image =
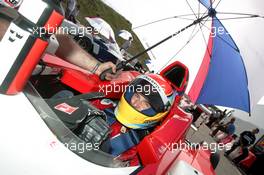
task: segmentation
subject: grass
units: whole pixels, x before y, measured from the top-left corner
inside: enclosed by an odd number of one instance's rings
[[[119,30],[120,30],[124,29],[130,32],[133,36],[133,41],[131,46],[128,51],[130,54],[135,55],[140,52],[144,50],[144,48],[135,33],[131,30],[132,24],[126,19],[125,18],[110,7],[103,3],[102,1],[98,0],[77,0],[80,5],[80,12],[78,18],[79,21],[83,24],[87,24],[87,23],[84,18],[84,17],[91,16],[99,16],[104,19],[104,20],[110,24],[116,34]],[[144,64],[144,60],[149,58],[147,54],[145,54],[140,57],[140,62]],[[117,43],[118,43],[120,47],[124,42],[124,40],[119,37],[116,36]]]

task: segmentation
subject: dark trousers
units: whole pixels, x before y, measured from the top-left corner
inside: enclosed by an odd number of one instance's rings
[[[209,122],[205,124],[209,127],[210,129],[215,121],[216,122],[218,118],[212,117],[210,117],[209,120]]]
[[[212,136],[215,136],[216,135],[218,131],[223,131],[221,132],[227,133],[226,130],[227,129],[223,126],[222,125],[218,126],[212,133]]]
[[[248,156],[249,152],[247,147],[243,147],[245,148],[242,148],[242,154],[234,159],[233,158],[233,162],[237,164],[241,161],[243,160]]]
[[[239,142],[235,142],[232,146],[230,150],[226,151],[225,153],[228,155],[232,152],[239,146],[240,146],[240,143]]]
[[[248,155],[248,149],[247,147],[243,147],[242,150],[242,154],[237,157],[234,159],[233,160],[234,163],[238,164],[241,160],[245,159]],[[238,147],[241,146],[241,147],[243,146],[239,143],[241,142],[235,142],[231,148],[230,150],[226,151],[227,156],[228,155],[232,152]]]

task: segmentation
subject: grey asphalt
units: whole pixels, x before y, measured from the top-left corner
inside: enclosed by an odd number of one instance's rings
[[[208,143],[213,143],[215,142],[213,138],[209,135],[210,129],[206,126],[203,123],[198,129],[198,131],[194,131],[191,127],[187,135],[187,139],[192,142],[194,143],[198,143],[202,141],[206,141]],[[224,156],[223,151],[220,151],[220,161],[216,169],[216,174],[219,175],[242,175],[238,169]],[[200,121],[196,122],[199,123],[199,122]]]

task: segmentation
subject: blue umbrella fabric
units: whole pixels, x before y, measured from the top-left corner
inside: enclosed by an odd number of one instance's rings
[[[220,21],[215,17],[213,20],[213,26],[216,30],[220,29],[224,31],[220,33],[222,34],[217,33],[213,38],[213,44],[211,56],[210,60],[209,71],[198,98],[195,103],[206,104],[211,104],[230,107],[240,109],[250,113],[250,98],[249,94],[248,85],[247,75],[243,60],[238,48],[226,29],[224,27]]]
[[[250,99],[254,97],[253,101],[254,105],[263,95],[264,88],[261,92],[253,88],[257,86],[263,87],[263,83],[258,80],[258,82],[253,82],[252,90],[251,93],[255,95],[250,96],[249,89],[248,76],[247,71],[244,60],[245,58],[249,59],[247,54],[241,54],[239,47],[235,42],[226,27],[222,24],[221,20],[217,16],[217,7],[215,10],[210,0],[200,0],[201,4],[202,4],[208,9],[208,13],[212,18],[212,27],[216,32],[214,36],[210,36],[212,46],[207,48],[209,53],[209,61],[205,64],[201,64],[200,70],[208,69],[206,77],[204,83],[197,86],[195,86],[195,82],[189,92],[191,99],[197,103],[202,104],[210,104],[217,105],[239,109],[246,112],[250,113],[252,106]],[[248,43],[249,47],[247,48],[243,47],[243,53],[252,52],[249,43]],[[253,17],[251,18],[263,17],[256,15],[249,15],[248,18]],[[248,62],[252,62],[256,61],[253,56]],[[252,70],[252,65],[247,68]],[[219,0],[217,6],[222,2]],[[238,33],[244,29],[237,30]],[[251,78],[258,75],[254,74]],[[264,21],[262,18],[262,24]],[[209,46],[211,44],[208,42]],[[199,76],[199,73],[196,75]]]

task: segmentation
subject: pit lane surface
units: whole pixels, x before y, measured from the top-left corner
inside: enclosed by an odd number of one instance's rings
[[[224,152],[222,150],[220,153],[220,161],[216,169],[216,174],[219,175],[242,175],[236,166],[229,160],[224,156]],[[203,124],[198,129],[198,131],[195,131],[191,128],[188,133],[187,135],[187,139],[192,142],[194,143],[198,143],[204,140],[205,141],[208,143],[213,143],[215,142],[213,138],[210,136],[209,135],[210,130],[207,126]],[[198,118],[198,121],[195,123],[200,123]]]

